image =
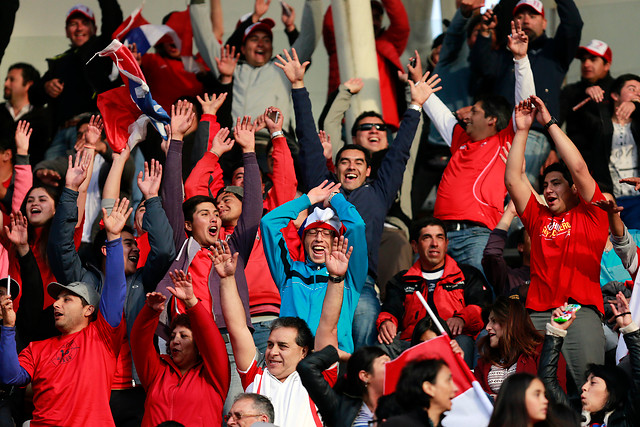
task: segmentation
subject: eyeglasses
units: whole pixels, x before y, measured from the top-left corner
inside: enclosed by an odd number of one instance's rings
[[[315,236],[319,234],[319,233],[323,236],[328,237],[332,236],[333,232],[332,231],[328,229],[318,228],[314,228],[307,231],[306,232],[308,235]]]
[[[231,413],[231,412],[224,416],[224,421],[227,422],[232,418],[237,421],[240,421],[241,419],[253,417],[259,417],[263,415],[264,414],[251,414]]]
[[[357,126],[356,130],[359,131],[368,131],[372,129],[374,127],[379,131],[386,131],[388,126],[384,123],[365,123]]]

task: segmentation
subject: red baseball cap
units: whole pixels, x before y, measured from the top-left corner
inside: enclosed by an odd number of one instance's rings
[[[95,24],[95,18],[94,14],[92,10],[86,6],[81,4],[77,4],[70,9],[67,14],[66,21],[67,22],[75,15],[81,15],[90,20]]]
[[[600,40],[593,39],[585,46],[581,46],[579,47],[575,57],[580,59],[584,52],[594,56],[603,58],[607,63],[612,63],[612,51],[610,47],[604,42]]]
[[[253,33],[257,31],[263,31],[267,32],[269,36],[273,39],[272,29],[275,25],[275,21],[269,18],[264,19],[259,21],[251,25],[245,30],[243,38],[243,42]]]
[[[543,3],[538,0],[520,0],[516,5],[513,10],[513,15],[515,16],[518,10],[524,7],[528,7],[534,10],[544,18],[545,15]]]

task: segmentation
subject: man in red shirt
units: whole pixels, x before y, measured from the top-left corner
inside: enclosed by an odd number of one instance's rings
[[[50,283],[47,290],[53,299],[55,327],[61,332],[60,336],[30,343],[18,356],[15,347],[15,327],[16,315],[9,295],[0,297],[3,321],[0,343],[0,383],[22,386],[31,383],[34,394],[33,398],[34,408],[32,426],[73,426],[78,425],[115,426],[109,405],[110,391],[116,369],[116,362],[126,330],[123,314],[126,284],[121,232],[131,211],[127,199],[115,205],[110,215],[104,215],[105,228],[107,232],[105,282],[101,297],[92,285],[82,282],[75,282],[67,284]]]
[[[593,203],[606,200],[589,172],[585,161],[576,147],[560,128],[539,97],[533,96],[528,101],[524,101],[516,107],[515,121],[517,129],[506,166],[505,183],[525,227],[531,238],[531,282],[526,302],[533,324],[542,331],[554,307],[562,306],[565,302],[582,304],[582,308],[578,313],[573,327],[569,331],[563,345],[562,351],[574,383],[579,386],[584,383],[587,364],[604,364],[604,350],[605,340],[601,322],[603,303],[599,282],[600,262],[608,234],[608,218],[606,213]],[[535,119],[544,126],[554,141],[559,155],[567,165],[555,163],[547,167],[543,174],[544,196],[547,206],[539,202],[523,170],[524,155],[528,131]]]
[[[515,131],[513,123],[509,119],[510,108],[508,101],[501,96],[487,95],[480,98],[472,107],[470,115],[465,118],[466,129],[459,125],[456,118],[440,99],[432,94],[424,104],[424,109],[434,125],[451,149],[452,156],[444,172],[438,188],[434,212],[435,217],[446,222],[449,240],[448,253],[458,264],[468,264],[482,271],[482,257],[490,232],[498,223],[503,213],[506,190],[503,185],[504,163],[500,158],[500,153],[509,146]],[[515,98],[516,104],[536,92],[527,52],[528,38],[524,32],[512,24],[512,32],[508,43],[514,57],[515,86]]]

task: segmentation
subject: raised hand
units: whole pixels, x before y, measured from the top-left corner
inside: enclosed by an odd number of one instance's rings
[[[624,296],[622,292],[617,292],[615,301],[609,301],[610,306],[614,315],[615,320],[617,328],[622,328],[628,326],[633,321],[629,307],[629,303],[625,296]]]
[[[158,292],[152,292],[146,294],[146,303],[149,307],[155,311],[160,312],[164,310],[165,303],[167,298],[162,294]]]
[[[28,154],[30,138],[33,130],[30,126],[29,122],[21,120],[18,123],[15,133],[16,151],[16,155],[26,155]]]
[[[201,105],[203,114],[208,114],[215,115],[221,106],[227,98],[227,91],[216,96],[215,94],[209,96],[208,94],[204,94],[204,98],[201,98],[198,94],[197,99]]]
[[[483,15],[481,23],[481,32],[484,37],[490,37],[492,31],[494,31],[497,26],[497,17],[492,9],[488,9]]]
[[[266,108],[264,116],[265,123],[271,135],[272,134],[277,131],[281,131],[283,126],[284,118],[281,110],[273,106]],[[272,119],[277,115],[278,117],[277,122]]]
[[[220,79],[221,83],[226,84],[230,83],[232,81],[233,75],[239,59],[241,53],[236,53],[235,46],[224,45],[226,46],[221,50],[221,58],[215,57],[216,64],[220,75]]]
[[[603,102],[604,100],[605,91],[599,86],[598,85],[594,85],[589,87],[585,90],[586,95],[592,100],[597,103]]]
[[[519,22],[511,21],[511,33],[508,38],[508,47],[511,51],[513,55],[516,60],[524,58],[527,54],[528,44],[528,37],[524,31],[523,31]]]
[[[619,181],[621,183],[625,183],[633,186],[636,191],[640,191],[640,177],[630,177],[628,178],[624,178]]]
[[[181,141],[191,126],[195,118],[195,113],[193,110],[193,106],[189,101],[179,100],[177,103],[172,105],[171,110],[171,138]]]
[[[20,211],[10,214],[10,227],[4,226],[5,235],[8,239],[17,249],[20,256],[24,256],[29,250],[28,237],[28,233],[27,229],[28,223],[26,218]]]
[[[59,173],[53,170],[49,169],[38,169],[35,174],[36,176],[43,184],[54,187],[58,187],[59,182],[62,178]]]
[[[285,57],[283,58],[280,54],[275,57],[281,62],[274,62],[275,65],[283,70],[286,76],[292,84],[292,88],[300,88],[304,87],[304,77],[305,71],[310,62],[306,60],[302,65],[299,61],[295,48],[292,48],[292,52],[291,56],[287,50],[283,50]]]
[[[214,154],[216,154],[219,158],[225,153],[231,150],[234,144],[234,140],[228,137],[231,131],[227,128],[221,128],[217,133],[213,139],[211,148],[209,151]]]
[[[124,226],[133,209],[129,207],[129,200],[124,198],[121,200],[117,198],[110,214],[107,214],[106,208],[102,208],[103,220],[107,234],[107,240],[111,241],[119,238],[122,230]]]
[[[437,74],[430,75],[427,71],[415,85],[410,79],[409,83],[411,90],[411,103],[421,107],[433,93],[440,91],[442,87],[437,85],[442,81]]]
[[[325,132],[324,130],[320,130],[318,134],[318,136],[322,145],[323,149],[323,155],[327,160],[331,160],[332,158],[332,150],[331,139],[330,135]]]
[[[254,12],[252,16],[252,18],[254,23],[258,21],[265,14],[266,14],[269,8],[271,1],[272,0],[256,0],[254,6]]]
[[[104,126],[102,118],[99,116],[92,115],[85,136],[85,144],[84,148],[96,150],[98,142],[100,139]]]
[[[255,125],[251,121],[251,116],[244,116],[243,118],[238,117],[236,125],[234,129],[234,136],[236,143],[242,147],[243,153],[251,152],[255,152]]]
[[[351,78],[343,83],[346,88],[348,89],[351,94],[357,94],[364,87],[364,83],[362,79],[360,78]]]
[[[515,121],[517,130],[528,131],[531,127],[534,121],[536,111],[532,104],[531,99],[525,99],[515,106]]]
[[[331,196],[331,194],[338,191],[341,185],[340,183],[329,182],[328,180],[324,180],[321,184],[316,187],[312,188],[307,194],[308,198],[309,198],[312,205],[328,200]]]
[[[92,160],[93,154],[90,150],[82,150],[76,154],[75,163],[73,160],[73,156],[69,156],[68,161],[68,167],[65,179],[66,187],[74,191],[78,191],[83,182],[87,178],[88,168]]]
[[[2,318],[3,326],[8,327],[15,327],[16,318],[16,314],[14,310],[12,301],[10,295],[4,295],[0,297],[0,306],[2,314]]]
[[[547,124],[551,119],[551,115],[543,101],[538,97],[532,94],[529,99],[530,99],[534,106],[537,112],[536,117],[537,121],[543,126]]]
[[[622,211],[625,208],[618,206],[615,201],[616,200],[599,200],[591,203],[609,214],[616,214]]]
[[[423,75],[423,71],[421,59],[419,53],[416,49],[414,52],[415,56],[410,58],[410,62],[407,66],[408,72],[408,78],[415,83],[419,82]],[[415,60],[415,67],[411,65],[411,61]]]
[[[194,306],[198,303],[198,299],[194,295],[192,283],[192,278],[189,273],[185,274],[182,270],[175,269],[173,273],[169,271],[169,275],[175,287],[167,287],[168,291],[177,298],[183,301],[188,309]]]
[[[561,307],[555,309],[552,313],[550,321],[550,324],[555,327],[560,329],[567,330],[572,323],[575,319],[577,313],[573,313],[570,318],[570,319],[565,322],[561,323],[556,322],[554,319],[559,317],[563,315],[563,313],[567,309],[567,305],[566,301]]]
[[[469,18],[474,10],[478,9],[484,6],[485,2],[484,0],[462,0],[459,7],[461,12],[464,17]]]
[[[146,200],[158,196],[160,186],[162,178],[162,166],[160,162],[152,158],[150,166],[148,162],[144,162],[144,176],[142,171],[138,173],[137,183],[140,190],[143,194]]]
[[[287,32],[291,32],[295,30],[295,9],[289,4],[282,1],[282,9],[281,19],[284,25]],[[288,12],[287,14],[285,11],[285,7]]]
[[[210,247],[211,252],[206,255],[211,259],[216,272],[220,278],[225,278],[234,276],[236,271],[238,255],[238,252],[232,254],[228,244],[226,241],[219,241]]]
[[[353,248],[348,246],[348,240],[343,236],[335,237],[333,241],[331,252],[326,258],[325,263],[328,273],[333,276],[342,276],[346,274],[348,268],[348,264]]]

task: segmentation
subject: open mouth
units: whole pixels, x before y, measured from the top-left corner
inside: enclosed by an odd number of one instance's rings
[[[381,140],[377,137],[372,137],[368,138],[368,141],[374,143],[376,143],[380,141]]]
[[[42,213],[42,210],[38,207],[32,207],[30,211],[30,212],[33,216],[33,214],[38,214]]]
[[[209,226],[208,232],[210,236],[215,237],[217,236],[218,228],[217,226],[211,226],[210,228]]]
[[[60,312],[54,312],[54,320],[57,320],[63,317],[63,314]]]
[[[139,254],[132,254],[128,256],[128,260],[132,262],[137,264],[137,263],[139,259]]]
[[[312,247],[312,251],[316,256],[320,256],[324,255],[325,251],[325,247],[320,245],[315,245],[313,246]]]
[[[357,175],[353,173],[348,173],[344,175],[347,180],[355,180],[357,179]]]

